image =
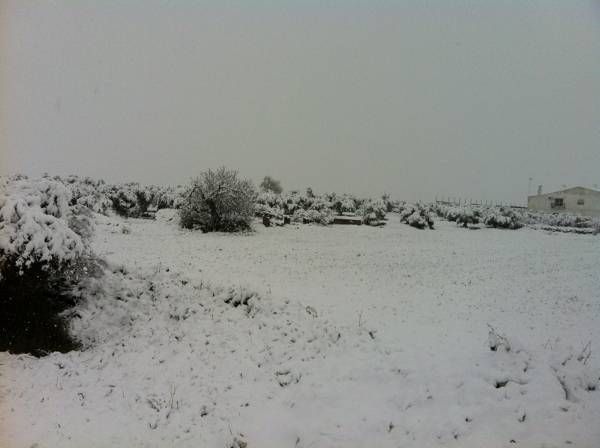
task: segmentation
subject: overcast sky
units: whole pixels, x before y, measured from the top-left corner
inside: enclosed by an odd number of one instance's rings
[[[547,191],[563,186],[600,184],[600,3],[591,0],[535,1],[259,1],[6,1],[0,3],[0,170],[5,173],[24,172],[31,175],[76,173],[118,181],[132,180],[148,183],[184,183],[204,169],[226,165],[257,181],[267,173],[282,180],[285,189],[312,187],[316,192],[335,191],[374,196],[386,191],[399,198],[428,200],[437,195],[524,202],[530,177]]]

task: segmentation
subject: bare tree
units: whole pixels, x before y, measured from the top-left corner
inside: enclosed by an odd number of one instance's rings
[[[238,178],[238,172],[221,167],[215,171],[209,170],[202,173],[198,178],[194,179],[185,193],[180,211],[181,225],[186,228],[200,228],[203,232],[216,231],[223,231],[230,232],[241,231],[250,229],[254,211],[254,203],[256,196],[256,191],[250,180]]]

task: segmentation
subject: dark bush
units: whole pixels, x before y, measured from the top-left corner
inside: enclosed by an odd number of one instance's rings
[[[265,176],[263,180],[260,185],[261,190],[267,192],[271,192],[277,194],[281,194],[283,190],[280,181],[276,180],[269,176]]]
[[[75,305],[76,300],[71,293],[72,285],[66,274],[68,270],[56,266],[49,268],[38,263],[23,272],[11,265],[6,264],[1,274],[0,287],[3,295],[0,316],[0,351],[8,351],[12,353],[30,353],[37,356],[54,351],[66,352],[76,349],[79,345],[69,335],[67,322],[60,313]]]

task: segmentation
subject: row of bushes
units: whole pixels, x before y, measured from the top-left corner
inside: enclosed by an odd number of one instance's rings
[[[538,225],[582,229],[589,229],[593,230],[600,229],[600,217],[591,217],[576,215],[565,213],[543,213],[526,211],[528,212],[523,213],[523,221],[529,225]]]
[[[268,177],[263,180],[260,192],[256,191],[250,182],[238,179],[234,171],[222,168],[215,171],[209,170],[193,181],[190,187],[165,187],[153,185],[141,185],[137,183],[108,184],[103,181],[79,176],[56,176],[51,179],[65,185],[71,192],[70,205],[78,204],[87,207],[95,213],[108,214],[111,210],[123,217],[141,217],[150,209],[174,208],[182,210],[182,226],[187,227],[197,227],[209,230],[216,225],[220,230],[248,228],[248,221],[240,218],[245,212],[241,210],[226,215],[239,215],[230,223],[223,225],[228,217],[217,216],[212,224],[206,224],[206,218],[200,218],[198,199],[193,195],[199,191],[199,184],[209,191],[220,182],[235,187],[238,181],[244,183],[237,185],[240,198],[235,207],[240,208],[246,199],[253,201],[254,216],[286,219],[292,222],[305,223],[331,224],[335,215],[350,214],[362,217],[366,224],[384,220],[386,212],[397,210],[399,202],[390,200],[389,195],[384,195],[381,200],[362,199],[347,195],[338,195],[334,193],[315,195],[310,188],[304,193],[295,192],[281,193],[281,187],[278,182]],[[193,225],[194,217],[201,219]]]
[[[236,171],[221,168],[215,171],[209,170],[203,173],[187,187],[166,187],[134,183],[110,184],[87,177],[73,176],[45,176],[44,179],[54,181],[66,187],[70,193],[69,205],[86,207],[93,212],[106,215],[112,212],[125,217],[144,217],[149,210],[171,208],[180,209],[182,227],[189,228],[197,227],[205,231],[215,230],[232,231],[249,229],[253,216],[266,217],[283,222],[331,224],[336,215],[358,215],[366,224],[374,224],[384,221],[386,213],[398,209],[399,203],[390,200],[387,194],[378,200],[362,199],[347,195],[338,195],[334,193],[315,195],[310,188],[304,193],[295,192],[281,193],[280,183],[268,177],[261,184],[261,192],[256,191],[251,182],[238,178]],[[27,179],[24,175],[12,179]]]
[[[182,227],[191,228],[196,227],[206,231],[216,230],[233,231],[248,229],[254,216],[268,219],[275,222],[315,223],[325,225],[331,224],[337,214],[359,216],[366,225],[382,223],[387,212],[398,212],[403,214],[401,220],[409,224],[415,227],[433,227],[432,214],[465,227],[481,224],[490,227],[517,229],[525,225],[537,225],[600,230],[600,219],[560,213],[537,213],[505,207],[465,206],[449,206],[441,204],[419,205],[401,203],[391,200],[388,194],[377,200],[357,198],[351,195],[331,193],[316,196],[309,187],[305,193],[293,192],[283,193],[279,182],[267,176],[261,184],[261,191],[257,191],[250,181],[239,179],[236,172],[222,168],[216,171],[209,170],[196,179],[187,187],[167,187],[134,183],[110,184],[87,177],[73,176],[46,178],[63,184],[70,192],[69,205],[86,207],[96,213],[106,214],[112,211],[124,217],[142,217],[151,209],[173,208],[180,209]],[[23,176],[16,176],[12,180],[27,179]],[[228,187],[219,192],[219,185]],[[406,214],[409,207],[413,208],[410,214]],[[240,196],[234,200],[233,194]],[[220,195],[211,199],[210,195]]]
[[[180,204],[183,187],[148,185],[141,185],[137,183],[108,184],[101,180],[72,175],[70,176],[55,176],[49,179],[62,183],[71,192],[70,205],[82,205],[97,213],[106,215],[111,210],[121,216],[128,217],[141,217],[150,209],[177,208]]]
[[[491,206],[449,206],[441,204],[435,204],[431,209],[440,217],[464,227],[472,225],[483,224],[490,227],[513,229],[519,229],[525,225],[562,228],[589,229],[587,233],[592,233],[600,229],[600,218],[583,216],[564,213],[551,213],[533,212],[525,209]]]
[[[291,222],[306,223],[314,223],[326,225],[332,223],[336,215],[348,215],[361,217],[364,223],[370,224],[384,220],[387,212],[394,210],[395,204],[390,201],[365,199],[359,199],[349,195],[339,195],[332,193],[316,196],[311,192],[307,194],[301,194],[297,192],[293,192],[282,194],[277,194],[267,191],[259,194],[256,199],[255,214],[259,217],[269,217],[277,219],[288,216]]]
[[[440,204],[435,204],[432,208],[438,216],[452,222],[456,222],[458,225],[466,228],[481,223],[488,227],[511,229],[518,229],[524,226],[523,216],[514,210],[508,207],[484,207],[458,206],[448,206]]]

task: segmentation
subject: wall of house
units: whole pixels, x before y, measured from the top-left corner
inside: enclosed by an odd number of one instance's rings
[[[582,189],[551,193],[533,196],[528,197],[528,208],[535,211],[552,212],[563,212],[591,216],[600,216],[600,193],[594,191]],[[552,208],[551,204],[553,198],[562,198],[564,203],[564,208]],[[583,199],[583,205],[577,203]]]

